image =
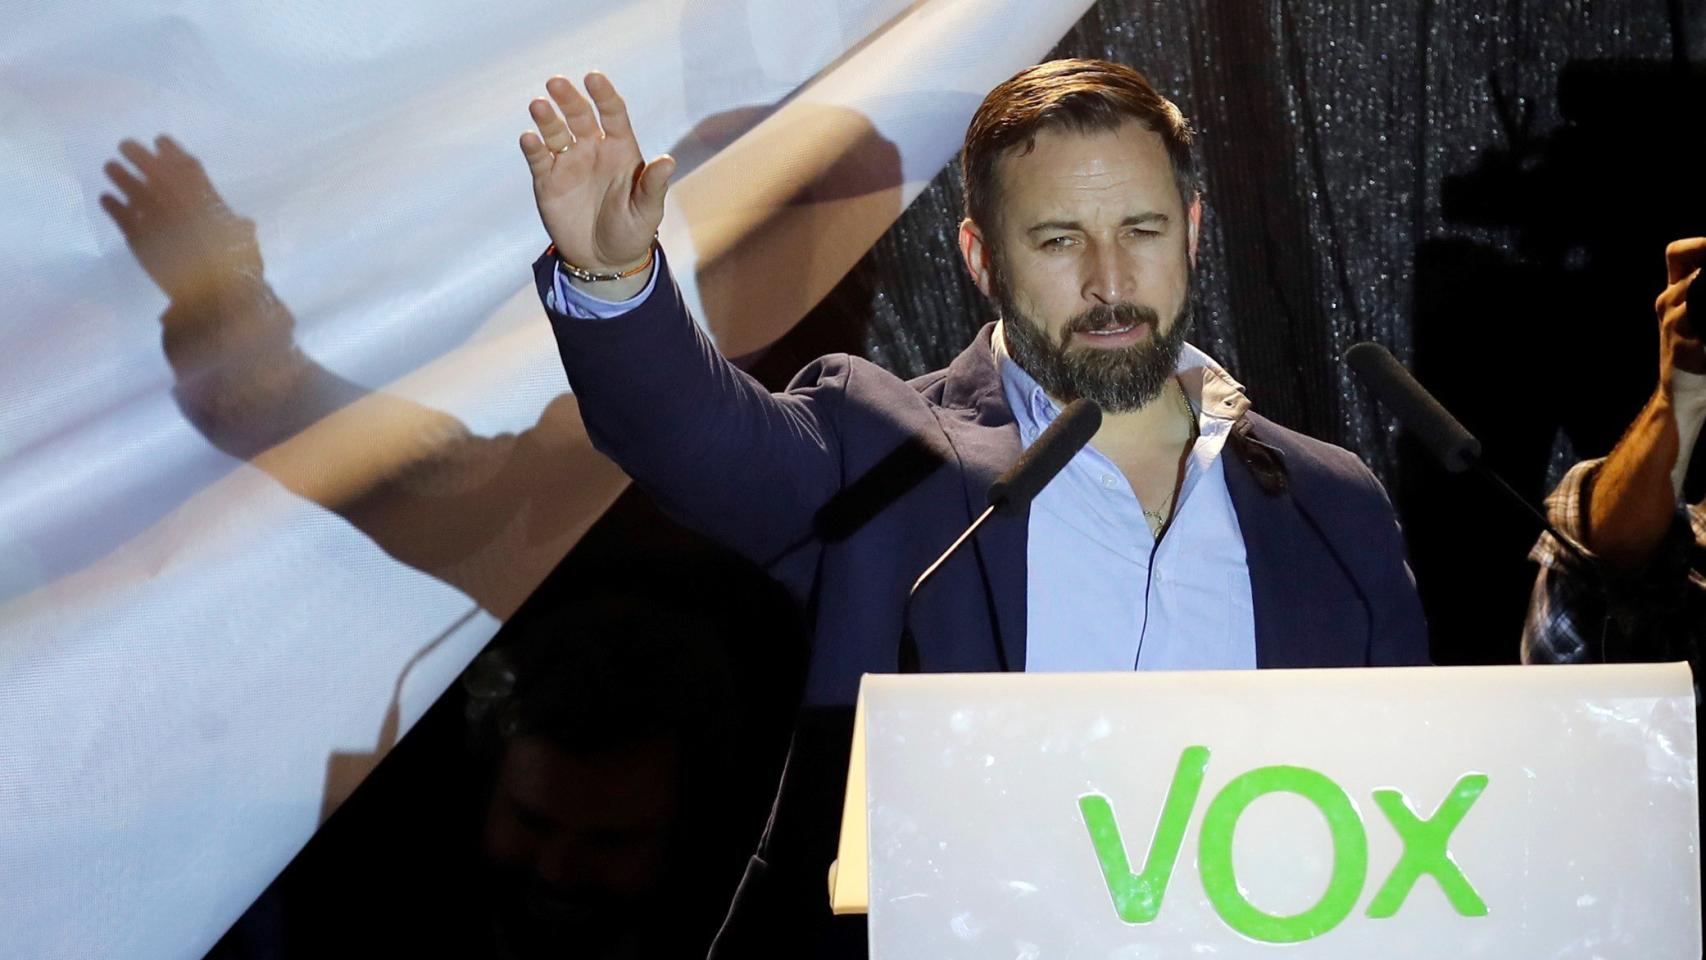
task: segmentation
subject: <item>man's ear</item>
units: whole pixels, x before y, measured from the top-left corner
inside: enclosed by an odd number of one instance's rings
[[[990,260],[991,252],[978,225],[968,217],[959,225],[958,244],[963,260],[977,287],[986,298],[992,297],[992,266]]]
[[[1194,192],[1188,208],[1188,252],[1190,262],[1193,268],[1197,265],[1197,260],[1203,204],[1200,192]]]

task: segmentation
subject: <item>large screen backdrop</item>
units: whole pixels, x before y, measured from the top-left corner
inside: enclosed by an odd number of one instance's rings
[[[589,448],[530,282],[529,264],[544,245],[516,138],[546,77],[604,69],[624,90],[644,147],[682,160],[664,238],[697,311],[728,353],[750,355],[776,340],[829,291],[950,159],[972,110],[987,88],[1045,55],[1088,5],[1007,0],[643,0],[245,5],[87,0],[9,7],[0,51],[0,288],[7,292],[0,413],[0,940],[8,957],[200,957],[626,485],[625,477]]]

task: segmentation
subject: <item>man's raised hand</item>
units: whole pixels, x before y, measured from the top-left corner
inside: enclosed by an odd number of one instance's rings
[[[1701,285],[1702,268],[1706,266],[1706,236],[1673,241],[1666,250],[1668,288],[1655,300],[1655,310],[1659,318],[1661,341],[1660,388],[1667,393],[1670,388],[1670,373],[1673,368],[1696,374],[1706,374],[1706,348],[1701,335],[1706,332],[1706,317],[1690,317],[1688,309],[1690,283]],[[1696,294],[1695,303],[1702,302],[1703,298]]]
[[[596,71],[586,76],[585,83],[591,102],[566,77],[556,76],[545,83],[548,96],[532,100],[528,109],[538,131],[523,132],[519,143],[531,170],[535,197],[541,219],[562,260],[595,273],[623,272],[644,263],[663,215],[664,197],[676,162],[666,154],[646,163],[634,135],[624,102],[609,79]]]

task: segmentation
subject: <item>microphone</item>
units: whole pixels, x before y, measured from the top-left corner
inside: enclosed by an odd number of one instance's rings
[[[899,664],[899,673],[918,673],[918,655],[916,641],[911,632],[909,616],[913,599],[920,589],[994,513],[1011,516],[1025,509],[1031,501],[1093,437],[1101,425],[1102,410],[1094,401],[1080,398],[1070,402],[1010,469],[1001,475],[988,489],[986,508],[958,538],[914,581],[903,604]],[[997,642],[997,657],[1003,671],[1009,670],[1004,649]]]
[[[1024,452],[1016,463],[990,486],[987,496],[989,507],[1004,515],[1012,515],[1024,509],[1029,503],[1093,437],[1101,425],[1102,410],[1094,401],[1080,398],[1069,403],[1031,446]]]
[[[1379,401],[1395,414],[1402,423],[1449,472],[1460,473],[1476,465],[1481,455],[1481,443],[1436,400],[1384,346],[1371,342],[1363,342],[1350,347],[1345,356],[1346,362]]]
[[[1481,463],[1481,443],[1436,400],[1384,346],[1371,342],[1362,342],[1350,347],[1345,356],[1346,361],[1369,391],[1399,419],[1400,423],[1451,473],[1473,470],[1501,490],[1531,516],[1589,571],[1599,572],[1599,565],[1577,541],[1558,530],[1544,514],[1496,473]]]

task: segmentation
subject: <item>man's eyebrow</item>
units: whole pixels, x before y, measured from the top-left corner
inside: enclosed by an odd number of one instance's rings
[[[1126,217],[1120,224],[1121,227],[1154,225],[1165,226],[1170,220],[1169,215],[1159,212],[1149,212]],[[1066,220],[1049,220],[1037,223],[1027,229],[1026,234],[1047,230],[1083,231],[1084,227],[1081,222]]]

